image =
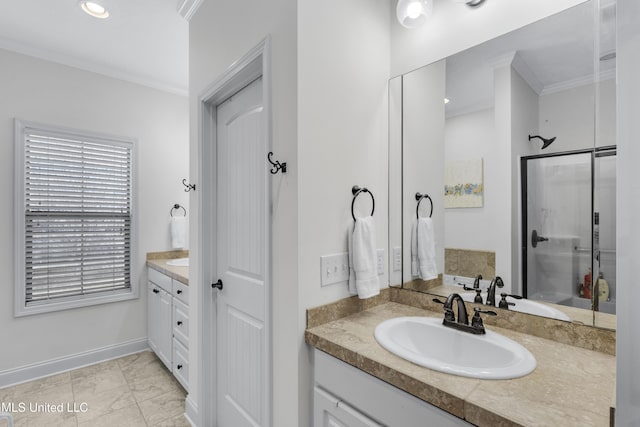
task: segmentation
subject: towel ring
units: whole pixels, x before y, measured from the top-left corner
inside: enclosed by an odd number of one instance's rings
[[[418,220],[420,218],[419,213],[419,207],[422,200],[426,198],[430,201],[431,208],[430,212],[429,217],[431,217],[433,212],[433,202],[429,195],[428,194],[424,194],[424,195],[419,192],[418,191],[415,195],[416,201],[417,199],[416,216]]]
[[[174,204],[174,205],[170,211],[170,216],[173,217],[173,211],[175,210],[182,209],[184,213],[185,218],[186,216],[186,209],[182,206],[178,204]]]
[[[359,194],[362,193],[369,193],[371,197],[372,201],[372,207],[371,216],[373,216],[375,209],[375,200],[373,194],[366,188],[360,188],[359,186],[355,185],[352,188],[352,190],[353,198],[351,207],[352,217],[355,222],[356,218],[354,212],[354,207],[355,201]]]

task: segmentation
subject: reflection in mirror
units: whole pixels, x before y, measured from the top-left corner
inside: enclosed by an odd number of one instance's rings
[[[615,1],[601,1],[594,21],[595,2],[587,2],[392,80],[390,89],[390,149],[390,195],[400,192],[402,200],[391,201],[390,216],[402,217],[401,225],[390,225],[390,265],[397,266],[394,254],[402,253],[402,275],[395,274],[390,284],[445,296],[454,291],[474,300],[473,282],[476,277],[484,301],[495,276],[501,277],[505,287],[495,289],[496,301],[513,310],[583,323],[615,329]],[[435,242],[434,260],[440,276],[426,281],[415,266],[422,262],[417,226],[415,193],[428,194],[433,201],[432,237]],[[391,163],[391,158],[402,159],[400,163]],[[521,301],[509,295],[528,297]],[[401,169],[401,177],[392,175]]]

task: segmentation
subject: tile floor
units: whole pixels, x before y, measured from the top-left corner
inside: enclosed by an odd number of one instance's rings
[[[146,351],[117,359],[6,388],[0,390],[0,401],[6,406],[7,402],[14,404],[13,416],[15,427],[186,427],[190,425],[184,416],[186,392],[153,352]],[[54,412],[59,404],[63,404],[61,412]],[[0,427],[5,427],[6,421],[0,419]]]

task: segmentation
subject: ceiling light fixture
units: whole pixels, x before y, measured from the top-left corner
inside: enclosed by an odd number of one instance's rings
[[[444,104],[446,104],[450,103],[450,99],[445,97],[444,100]]]
[[[397,18],[400,24],[407,28],[416,28],[424,24],[429,16],[432,14],[433,6],[433,0],[398,0],[396,11],[397,13]]]
[[[109,11],[102,5],[94,1],[89,1],[83,0],[79,2],[79,4],[83,11],[93,17],[101,19],[105,19],[109,17]]]

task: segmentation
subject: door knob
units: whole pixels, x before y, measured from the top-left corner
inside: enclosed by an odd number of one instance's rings
[[[536,248],[538,243],[547,241],[550,239],[538,235],[537,230],[533,230],[532,232],[531,239],[531,243],[533,248]]]
[[[223,288],[223,284],[222,280],[219,279],[217,282],[211,285],[213,287],[211,288],[216,288],[220,290],[224,289]]]

